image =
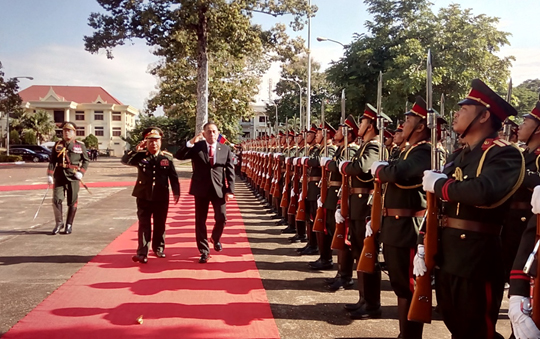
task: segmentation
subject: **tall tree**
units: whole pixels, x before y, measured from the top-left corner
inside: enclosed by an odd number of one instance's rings
[[[4,118],[8,114],[13,115],[22,112],[21,106],[22,100],[18,94],[19,88],[17,79],[13,78],[7,79],[2,69],[2,64],[0,61],[0,114],[0,118]],[[0,135],[4,137],[4,130],[0,134]]]
[[[529,79],[514,88],[512,92],[512,103],[520,115],[526,114],[530,112],[535,106],[539,99],[540,89],[540,79]]]
[[[509,68],[514,57],[499,58],[496,54],[501,47],[508,44],[508,33],[497,30],[498,18],[472,14],[472,9],[462,9],[458,4],[453,4],[434,13],[432,9],[433,4],[425,0],[364,0],[374,19],[366,22],[367,34],[357,35],[342,59],[335,63],[327,72],[329,79],[339,87],[348,88],[350,106],[346,106],[352,114],[360,114],[366,102],[375,103],[378,71],[384,72],[383,99],[383,107],[387,113],[401,119],[406,107],[410,108],[416,95],[425,96],[426,60],[427,50],[431,49],[433,57],[433,78],[434,104],[438,106],[438,99],[443,92],[446,97],[447,116],[470,88],[470,81],[474,78],[480,78],[498,91],[505,91],[509,75]]]
[[[208,88],[208,54],[225,50],[230,56],[241,58],[250,54],[255,55],[275,51],[277,55],[296,54],[294,49],[297,44],[290,43],[283,24],[279,24],[266,31],[251,21],[254,12],[276,15],[292,14],[293,18],[291,25],[294,29],[301,29],[307,14],[316,12],[316,7],[309,8],[305,0],[128,0],[97,0],[108,14],[92,13],[89,19],[89,25],[96,30],[92,36],[85,36],[85,47],[90,53],[95,53],[102,49],[106,49],[108,57],[112,57],[112,48],[134,38],[144,39],[149,46],[155,47],[154,53],[165,58],[167,62],[174,62],[185,59],[185,64],[196,69],[197,78],[196,85],[197,100],[196,131],[200,131],[207,118]]]

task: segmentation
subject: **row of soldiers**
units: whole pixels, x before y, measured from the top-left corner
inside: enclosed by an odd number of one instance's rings
[[[299,249],[300,254],[318,254],[320,258],[308,264],[313,270],[333,269],[333,250],[337,250],[338,270],[336,278],[326,280],[331,290],[352,287],[354,270],[358,280],[359,298],[357,302],[344,305],[353,319],[379,318],[382,314],[380,301],[381,265],[377,260],[378,254],[365,250],[373,241],[382,251],[391,286],[397,297],[400,332],[398,338],[422,338],[423,326],[412,314],[411,303],[415,303],[415,277],[433,274],[439,311],[453,338],[501,338],[495,330],[506,282],[510,283],[510,317],[517,338],[535,338],[540,336],[527,311],[530,277],[522,270],[535,242],[536,218],[532,218],[531,197],[533,188],[540,183],[540,102],[524,119],[523,123],[515,133],[523,148],[497,135],[507,117],[518,115],[516,110],[479,79],[474,79],[469,95],[459,103],[460,109],[455,113],[452,126],[462,146],[445,157],[439,157],[442,165],[432,166],[432,146],[440,147],[439,140],[431,140],[430,128],[437,128],[440,139],[444,119],[437,119],[436,127],[428,126],[428,116],[431,107],[419,96],[411,110],[405,113],[406,119],[391,136],[383,127],[392,120],[381,111],[368,104],[357,122],[351,115],[336,130],[326,122],[303,133],[281,132],[278,137],[248,141],[242,144],[241,172],[255,192],[265,198],[287,226],[282,232],[293,233],[290,242],[306,242],[306,247]],[[426,192],[437,198],[437,241],[436,268],[431,273],[426,266],[424,243],[426,213]],[[381,203],[377,203],[376,194],[382,194]],[[374,267],[365,266],[370,260],[375,262]]]

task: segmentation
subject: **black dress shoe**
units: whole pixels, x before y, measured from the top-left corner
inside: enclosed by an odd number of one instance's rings
[[[208,255],[203,253],[202,255],[201,253],[201,256],[199,260],[199,263],[207,263],[208,259]]]
[[[296,249],[297,252],[300,253],[307,249],[309,246],[309,244],[304,245],[306,246]]]
[[[365,303],[365,301],[362,297],[357,303],[351,304],[345,304],[344,307],[348,312],[352,312],[357,310],[361,308]]]
[[[155,253],[156,257],[161,258],[165,258],[166,256],[164,252],[162,251],[154,251],[154,255]]]
[[[286,234],[292,234],[296,233],[296,229],[292,227],[288,226],[288,227],[282,230],[281,233]]]
[[[341,278],[341,276],[339,272],[338,272],[335,277],[331,278],[327,278],[324,280],[326,284],[330,285],[334,283]]]
[[[379,307],[372,310],[370,310],[366,309],[366,304],[363,305],[358,309],[350,313],[350,318],[353,319],[357,320],[362,319],[376,319],[380,318],[382,314],[382,310],[380,306]]]
[[[137,262],[141,263],[146,264],[148,260],[146,256],[138,255],[133,255],[132,258],[133,262]]]
[[[300,237],[296,234],[293,236],[288,238],[289,242],[294,243],[299,243],[300,241]]]
[[[72,232],[72,225],[68,224],[67,223],[64,231],[64,232],[61,233],[63,234],[71,234]]]
[[[210,242],[214,244],[214,250],[218,252],[221,252],[223,250],[222,245],[219,241],[215,242],[212,238],[210,238]]]
[[[309,264],[310,268],[316,270],[328,270],[333,269],[333,261],[323,260],[322,259],[319,263],[315,263]]]
[[[313,248],[308,246],[308,247],[301,251],[300,254],[301,255],[315,255],[319,254],[318,248]]]
[[[57,224],[53,230],[52,230],[51,234],[54,235],[58,234],[64,227],[64,225],[62,224],[58,225]]]
[[[281,220],[277,222],[276,221],[276,226],[282,226],[287,224],[287,221],[285,219],[281,218]]]
[[[342,279],[338,279],[332,284],[328,286],[328,290],[332,291],[345,290],[353,288],[354,282],[352,279],[345,280],[345,281]]]

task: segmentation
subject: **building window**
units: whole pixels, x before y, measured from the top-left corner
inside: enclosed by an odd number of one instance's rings
[[[84,111],[76,111],[76,121],[84,121],[85,119],[85,115]]]
[[[83,136],[84,138],[85,134],[85,127],[77,127],[76,136]]]
[[[113,127],[113,130],[112,135],[115,136],[121,136],[121,127]]]
[[[264,116],[259,116],[259,122],[263,123],[266,122],[266,117]]]
[[[104,128],[102,127],[95,127],[95,136],[104,136]]]
[[[115,121],[121,121],[121,112],[112,112],[112,120]]]
[[[104,120],[104,118],[103,111],[95,111],[94,114],[94,120]]]
[[[64,122],[64,111],[54,111],[54,122],[56,123],[60,123]]]

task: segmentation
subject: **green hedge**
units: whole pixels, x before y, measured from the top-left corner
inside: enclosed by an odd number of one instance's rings
[[[18,155],[11,155],[7,156],[6,154],[0,154],[0,162],[13,162],[22,161],[22,157]]]

